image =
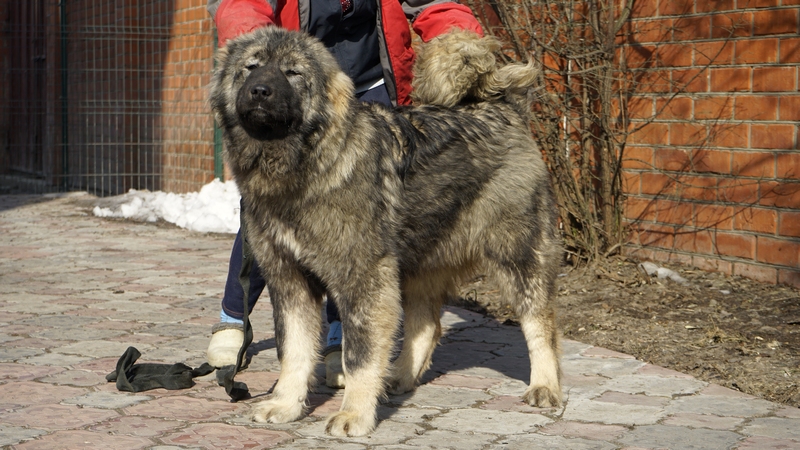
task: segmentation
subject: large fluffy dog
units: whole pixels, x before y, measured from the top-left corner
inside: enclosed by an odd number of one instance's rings
[[[211,103],[215,116],[224,133],[226,156],[243,198],[246,235],[264,272],[273,306],[281,373],[271,398],[255,406],[255,421],[285,422],[300,419],[318,359],[322,295],[326,290],[339,306],[344,332],[343,358],[347,384],[341,409],[327,420],[327,431],[335,435],[363,435],[374,429],[377,401],[387,388],[395,394],[411,390],[427,368],[441,333],[439,318],[441,306],[456,290],[456,283],[481,271],[496,276],[520,321],[531,359],[530,385],[523,398],[531,405],[551,406],[560,404],[560,375],[553,302],[554,282],[560,254],[555,225],[555,206],[546,169],[527,126],[525,94],[534,77],[533,67],[518,65],[496,68],[490,51],[495,42],[465,35],[440,39],[420,56],[416,85],[418,101],[439,104],[397,109],[355,102],[352,83],[320,42],[306,35],[271,27],[237,38],[221,51],[212,83]],[[390,365],[394,337],[404,313],[404,343],[398,359]],[[436,58],[455,55],[444,71]],[[440,78],[457,63],[458,78]]]

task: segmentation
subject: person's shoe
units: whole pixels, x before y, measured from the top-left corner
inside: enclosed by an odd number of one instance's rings
[[[242,325],[231,323],[218,323],[212,327],[212,336],[207,351],[207,359],[209,364],[217,368],[235,365],[239,352],[244,340],[244,334]],[[245,365],[244,359],[241,365]]]
[[[323,353],[326,371],[326,385],[332,388],[341,389],[345,387],[345,376],[343,371],[341,346],[339,345],[327,347]]]

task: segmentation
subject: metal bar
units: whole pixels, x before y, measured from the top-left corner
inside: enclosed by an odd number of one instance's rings
[[[60,16],[61,57],[61,103],[62,141],[62,188],[67,191],[69,184],[69,134],[68,105],[68,80],[67,59],[68,39],[67,16],[65,0],[59,0]]]

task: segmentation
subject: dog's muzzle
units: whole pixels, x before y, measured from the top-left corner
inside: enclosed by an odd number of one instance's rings
[[[302,113],[300,107],[300,100],[285,75],[274,65],[266,65],[251,71],[237,95],[236,108],[242,126],[251,137],[261,140],[279,139],[287,136],[292,128],[296,127],[302,119]]]

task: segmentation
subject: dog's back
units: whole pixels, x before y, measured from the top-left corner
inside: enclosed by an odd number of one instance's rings
[[[402,162],[403,198],[398,215],[402,221],[399,233],[399,257],[403,274],[412,274],[425,270],[425,261],[448,254],[455,262],[483,258],[487,252],[486,247],[505,247],[518,234],[528,235],[525,239],[530,245],[555,240],[541,235],[553,230],[556,212],[552,197],[549,178],[538,149],[527,130],[527,122],[515,112],[514,106],[502,100],[461,105],[451,108],[425,107],[399,110],[397,119],[407,125],[402,128],[407,147]],[[538,223],[537,230],[525,230]]]

